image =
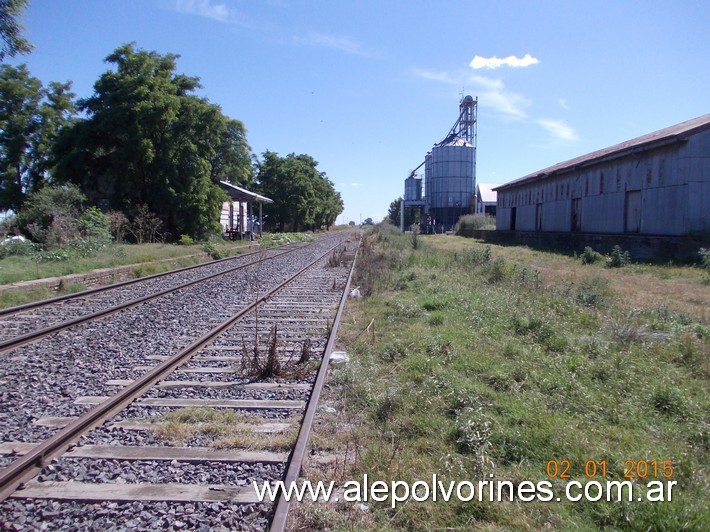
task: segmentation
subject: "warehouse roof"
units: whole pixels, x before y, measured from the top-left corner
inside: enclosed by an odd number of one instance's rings
[[[569,160],[532,173],[503,185],[497,186],[494,190],[498,191],[544,179],[571,169],[576,169],[662,146],[682,141],[692,134],[702,130],[710,128],[710,113],[700,117],[666,128]]]

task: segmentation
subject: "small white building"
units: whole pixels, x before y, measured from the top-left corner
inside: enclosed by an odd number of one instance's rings
[[[493,184],[480,183],[476,184],[475,209],[476,214],[485,214],[496,217],[497,199],[497,192],[493,189],[499,185],[497,184]]]
[[[687,235],[692,232],[710,232],[710,113],[703,116],[600,150],[549,167],[495,188],[498,194],[496,224],[497,230],[567,232],[598,234]]]

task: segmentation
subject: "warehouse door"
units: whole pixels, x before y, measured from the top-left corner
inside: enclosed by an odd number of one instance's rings
[[[581,198],[572,198],[571,221],[571,232],[581,232]]]
[[[630,233],[637,233],[640,231],[641,211],[641,191],[630,191],[626,193],[625,208],[625,232]]]
[[[542,205],[543,204],[539,203],[536,206],[536,222],[535,227],[536,231],[541,231],[542,229]]]

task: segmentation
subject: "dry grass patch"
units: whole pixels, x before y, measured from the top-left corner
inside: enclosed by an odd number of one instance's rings
[[[590,277],[597,277],[608,280],[616,304],[628,310],[637,309],[655,309],[662,303],[672,312],[686,315],[702,323],[710,325],[710,287],[706,284],[702,270],[688,266],[638,264],[619,269],[606,269],[603,262],[592,265],[585,265],[577,258],[550,252],[536,250],[522,246],[503,246],[483,243],[467,238],[448,235],[430,235],[423,237],[425,242],[434,248],[454,252],[462,252],[472,249],[490,247],[493,256],[537,270],[545,287],[556,287],[562,285],[576,285]]]
[[[277,325],[273,325],[266,341],[266,352],[262,353],[259,343],[258,330],[254,334],[253,345],[249,346],[243,337],[242,342],[241,359],[237,368],[239,373],[256,381],[281,378],[293,380],[302,380],[313,370],[310,362],[312,354],[312,343],[310,338],[306,338],[299,349],[292,351],[288,359],[283,364],[279,358],[279,346],[281,342],[278,333]]]
[[[246,427],[236,427],[231,431],[229,435],[216,439],[210,446],[219,449],[239,449],[256,450],[289,451],[295,444],[299,430],[299,426],[292,426],[284,431],[271,433],[255,433]]]
[[[155,434],[168,440],[174,445],[182,445],[193,436],[208,436],[211,442],[210,447],[224,449],[235,448],[253,450],[285,450],[290,448],[297,437],[299,424],[298,419],[292,418],[282,421],[291,425],[283,431],[267,432],[255,432],[261,422],[258,418],[250,417],[239,414],[230,409],[224,409],[189,407],[170,412],[154,422],[156,426],[153,430]]]

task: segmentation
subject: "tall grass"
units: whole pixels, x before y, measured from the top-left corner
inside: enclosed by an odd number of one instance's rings
[[[267,248],[293,243],[302,242],[313,242],[315,239],[314,235],[309,233],[290,233],[264,233],[258,240],[262,247]]]
[[[495,217],[485,214],[475,214],[473,215],[465,215],[460,218],[455,227],[455,234],[461,236],[470,236],[474,230],[487,229],[495,229],[496,222]]]
[[[376,227],[363,242],[357,277],[368,282],[368,296],[350,304],[349,317],[342,322],[339,343],[352,354],[350,366],[335,373],[333,394],[343,398],[337,407],[344,412],[327,439],[314,437],[319,446],[354,458],[341,468],[311,472],[312,477],[341,481],[361,478],[366,472],[371,480],[415,482],[436,473],[443,481],[509,480],[514,483],[549,480],[545,467],[550,460],[570,460],[574,480],[585,482],[584,465],[589,460],[607,462],[609,480],[623,479],[626,460],[671,460],[676,485],[672,503],[626,502],[535,502],[514,504],[493,502],[410,502],[391,510],[388,503],[373,503],[367,517],[328,510],[331,526],[409,529],[597,529],[702,529],[706,519],[708,436],[707,356],[710,351],[710,324],[657,307],[630,312],[617,299],[611,283],[598,275],[571,282],[562,277],[544,281],[535,267],[504,258],[503,248],[470,242],[465,249],[442,250],[423,237],[424,245],[414,250],[405,238]],[[315,523],[318,510],[301,512],[302,523]],[[629,275],[626,270],[598,269],[606,275]],[[641,494],[648,479],[633,479]],[[551,479],[556,492],[563,490],[563,480]],[[589,268],[568,257],[569,268]],[[560,259],[537,256],[536,265]],[[637,333],[623,337],[619,333],[622,327]]]
[[[0,284],[9,284],[24,281],[77,274],[99,269],[112,268],[128,265],[136,265],[132,271],[132,276],[136,278],[196,264],[204,260],[198,256],[204,252],[202,244],[190,245],[144,244],[138,245],[118,244],[105,247],[92,256],[67,255],[66,260],[47,261],[45,257],[35,253],[7,256],[0,260]],[[36,288],[9,288],[0,291],[0,308],[5,308],[77,291],[83,289],[83,285],[75,283],[60,283],[56,291],[46,287]],[[223,242],[214,244],[213,248],[223,256],[238,254],[246,249],[242,243]],[[176,259],[168,262],[157,262],[165,259]]]
[[[0,260],[0,284],[5,284],[40,278],[54,277],[90,271],[96,269],[117,267],[126,265],[137,264],[198,254],[203,252],[203,244],[198,244],[192,245],[146,244],[137,245],[117,244],[107,246],[97,252],[92,256],[82,256],[76,255],[68,256],[67,260],[55,261],[42,260],[42,257],[32,253],[9,256]],[[212,245],[224,256],[238,253],[243,244],[226,242]]]

